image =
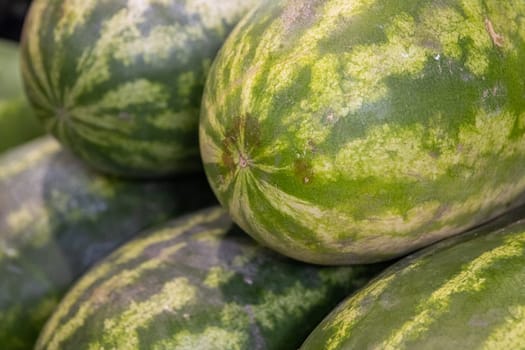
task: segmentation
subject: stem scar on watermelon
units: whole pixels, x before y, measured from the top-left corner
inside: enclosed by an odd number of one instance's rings
[[[233,118],[232,122],[225,133],[225,137],[222,143],[224,150],[222,154],[222,159],[224,163],[229,169],[230,172],[234,173],[239,170],[249,167],[253,164],[250,154],[252,149],[260,145],[260,137],[258,129],[257,120],[248,114],[249,115]]]

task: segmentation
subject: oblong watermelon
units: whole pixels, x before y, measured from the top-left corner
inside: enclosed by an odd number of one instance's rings
[[[22,72],[27,93],[36,114],[44,123],[46,128],[77,155],[99,170],[127,177],[159,177],[201,168],[198,147],[198,114],[205,77],[212,60],[227,34],[245,12],[260,0],[151,0],[137,1],[115,0],[66,0],[60,1],[34,0],[24,26],[22,38]]]
[[[32,346],[41,327],[71,283],[96,261],[143,229],[167,220],[178,214],[215,203],[214,196],[206,182],[204,174],[188,178],[184,176],[172,182],[131,182],[104,177],[87,168],[49,136],[7,152],[0,159],[0,344],[3,349],[26,349]]]
[[[235,221],[257,239],[277,250],[300,260],[328,264],[371,262],[398,256],[477,225],[507,210],[525,190],[525,70],[525,4],[522,0],[502,1],[455,0],[295,1],[267,1],[243,19],[228,38],[210,72],[203,101],[200,131],[200,147],[208,177],[221,203],[228,208]]]
[[[525,206],[484,227],[437,244],[411,256],[393,265],[372,282],[342,303],[319,325],[302,346],[300,350],[377,349],[525,349],[525,343],[525,223]]]
[[[24,94],[20,72],[19,63],[20,54],[18,45],[10,41],[0,39],[0,152],[34,138],[43,134],[43,129],[39,122],[34,115]]]
[[[231,350],[296,349],[315,326],[341,298],[364,283],[378,270],[378,266],[332,267],[315,267],[286,258],[257,244],[235,226],[222,208],[215,207],[195,213],[153,230],[122,247],[83,276],[68,293],[42,331],[35,349],[226,349]]]

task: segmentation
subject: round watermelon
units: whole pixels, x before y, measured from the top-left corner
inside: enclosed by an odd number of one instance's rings
[[[523,257],[525,252],[525,206],[487,226],[438,244],[394,264],[380,276],[337,307],[311,334],[300,349],[305,350],[382,349],[388,350],[415,349],[421,350],[430,349],[525,349],[525,266]],[[522,220],[508,224],[518,218]]]
[[[450,0],[302,1],[267,1],[242,20],[225,43],[212,68],[206,85],[201,114],[200,146],[205,168],[215,193],[239,225],[258,240],[283,253],[301,260],[323,264],[361,263],[383,260],[402,255],[490,219],[514,206],[525,189],[525,60],[525,3],[519,0],[507,1]]]
[[[166,221],[180,214],[206,206],[216,202],[203,174],[177,177],[177,181],[129,181],[103,176],[87,167],[51,137],[45,137],[8,151],[0,159],[0,348],[12,350],[24,350],[32,347],[42,326],[71,284],[96,262],[146,228]]]
[[[309,333],[334,306],[349,293],[361,286],[376,273],[379,266],[323,267],[308,265],[281,256],[257,244],[235,226],[222,208],[216,207],[197,212],[150,231],[122,247],[83,276],[65,297],[42,331],[35,349],[117,349],[121,350],[144,349],[173,349],[268,350],[297,349]]]
[[[214,57],[225,37],[243,14],[255,4],[258,0],[152,0],[136,1],[114,0],[34,0],[25,23],[22,38],[22,69],[25,86],[30,102],[47,129],[78,156],[102,171],[128,177],[162,177],[201,168],[198,149],[198,115],[205,76]]]

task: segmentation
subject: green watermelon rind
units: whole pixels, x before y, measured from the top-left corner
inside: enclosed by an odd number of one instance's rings
[[[523,255],[525,251],[525,207],[520,207],[487,224],[461,235],[436,244],[405,258],[391,266],[355,294],[345,300],[324,319],[309,336],[300,349],[305,350],[324,349],[328,350],[349,349],[499,349],[503,348],[520,349],[524,347],[525,297],[523,293],[525,274]]]
[[[224,44],[209,73],[202,104],[200,126],[200,147],[205,169],[216,195],[235,220],[247,233],[276,250],[300,260],[322,264],[366,263],[400,256],[480,224],[523,202],[525,187],[525,87],[521,78],[525,73],[525,25],[520,19],[525,13],[524,2],[515,0],[502,5],[500,1],[400,1],[323,1],[267,1],[242,19]]]
[[[124,177],[153,178],[172,176],[177,173],[194,172],[201,169],[198,147],[197,125],[201,96],[206,74],[215,55],[226,35],[240,18],[257,0],[240,0],[212,1],[190,0],[180,1],[150,0],[137,2],[88,0],[79,2],[74,0],[59,1],[34,0],[25,22],[21,41],[23,78],[27,94],[37,116],[51,133],[78,156],[99,170]]]
[[[297,348],[309,332],[340,299],[366,282],[378,270],[378,266],[332,267],[316,267],[285,258],[259,245],[233,225],[230,218],[222,208],[215,207],[194,213],[152,230],[122,247],[82,277],[63,300],[42,331],[36,349],[114,348],[125,349],[256,349],[263,350]]]
[[[31,348],[41,328],[70,285],[92,265],[120,245],[148,227],[167,221],[175,216],[216,202],[203,174],[181,177],[171,182],[129,181],[103,176],[87,167],[48,135],[11,150],[0,156],[0,302],[0,342],[3,348],[14,350]]]

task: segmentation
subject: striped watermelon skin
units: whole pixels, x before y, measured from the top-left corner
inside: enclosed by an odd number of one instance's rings
[[[525,54],[524,1],[426,0],[292,1],[267,1],[244,18],[226,41],[210,72],[203,99],[200,129],[200,147],[207,175],[221,203],[228,208],[235,221],[258,240],[297,259],[322,264],[362,263],[382,260],[403,254],[474,226],[501,213],[514,203],[525,188],[525,86],[523,82]]]
[[[525,349],[525,263],[523,258],[525,249],[525,207],[521,207],[492,223],[430,247],[393,265],[365,287],[339,305],[312,333],[302,346],[300,350],[373,349]]]
[[[33,113],[25,96],[23,89],[19,66],[19,60],[20,54],[18,45],[10,41],[0,39],[0,139],[0,153],[10,148],[34,138],[43,134],[43,129]]]
[[[0,342],[3,349],[26,349],[32,347],[42,326],[69,286],[94,263],[147,227],[164,222],[179,214],[216,203],[204,175],[180,178],[172,182],[133,182],[104,177],[89,169],[49,136],[4,153],[0,160]]]
[[[65,297],[42,331],[35,349],[227,349],[232,350],[293,349],[298,347],[312,329],[348,293],[362,285],[378,270],[379,266],[318,267],[291,260],[257,244],[234,225],[223,208],[214,207],[190,215],[153,230],[122,247],[83,276]]]
[[[25,23],[22,38],[22,70],[26,91],[37,116],[49,131],[78,156],[102,171],[128,177],[159,177],[201,169],[198,146],[198,115],[205,76],[213,59],[223,40],[242,15],[258,1],[254,0],[145,0],[34,0]]]

